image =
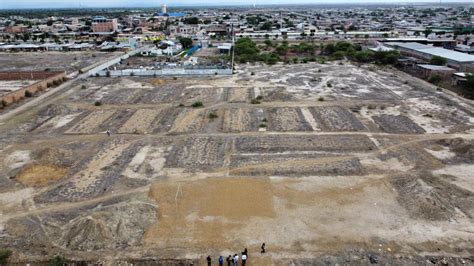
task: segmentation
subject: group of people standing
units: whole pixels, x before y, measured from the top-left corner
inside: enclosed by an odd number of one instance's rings
[[[239,259],[241,259],[241,265],[244,266],[246,265],[248,258],[248,252],[246,247],[242,253],[241,251],[241,258],[237,253],[232,256],[233,255],[228,255],[228,256],[225,260],[227,264],[227,266],[238,266],[239,264]],[[224,258],[220,255],[218,259],[218,264],[219,266],[223,266],[224,264]],[[208,266],[211,266],[212,262],[212,260],[211,256],[207,256],[207,262]],[[261,247],[261,254],[265,253],[265,243],[263,243]]]

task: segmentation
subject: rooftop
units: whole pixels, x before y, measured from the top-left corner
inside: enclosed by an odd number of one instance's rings
[[[449,67],[436,65],[424,64],[418,64],[419,67],[430,70],[443,71],[454,71],[454,69]]]
[[[412,43],[392,42],[387,43],[387,45],[392,46],[401,47],[406,49],[410,49],[416,51],[434,56],[438,56],[443,57],[450,60],[460,62],[474,62],[474,55],[472,55],[442,48],[436,47],[431,46],[418,43]]]

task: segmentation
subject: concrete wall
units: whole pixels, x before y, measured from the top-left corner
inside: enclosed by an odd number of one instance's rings
[[[115,70],[108,71],[104,70],[96,73],[100,76],[107,76],[107,72],[109,72],[110,76],[170,76],[188,76],[211,75],[227,75],[232,75],[232,69],[187,69],[179,68],[177,69],[172,69],[150,70],[137,69]]]
[[[48,87],[48,83],[52,83],[57,80],[58,81],[62,81],[66,76],[66,72],[36,72],[36,78],[29,78],[34,79],[44,78],[43,80],[4,95],[0,97],[0,106],[7,106],[11,104],[19,101],[25,97],[25,92],[28,91],[34,94],[40,91],[44,90]],[[6,78],[2,80],[11,80],[26,79],[26,77],[31,77],[33,72],[13,72],[9,73],[0,73],[0,79]],[[14,79],[15,75],[18,78]]]
[[[95,76],[96,74],[97,73],[107,68],[119,63],[122,59],[124,60],[136,54],[140,53],[140,51],[138,50],[133,50],[117,58],[110,60],[91,69],[87,71],[87,75],[90,76]]]

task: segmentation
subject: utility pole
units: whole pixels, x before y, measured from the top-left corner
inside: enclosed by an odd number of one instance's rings
[[[231,48],[232,50],[231,67],[232,75],[234,70],[234,65],[235,49],[235,36],[233,24],[231,24],[231,30],[232,40],[232,44]]]

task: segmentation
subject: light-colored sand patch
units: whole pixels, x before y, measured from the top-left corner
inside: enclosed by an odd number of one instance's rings
[[[256,98],[261,95],[261,89],[258,87],[254,87],[253,89],[254,93],[254,97]]]
[[[70,114],[62,116],[57,116],[53,118],[41,126],[40,128],[53,127],[51,128],[56,129],[62,127],[66,125],[73,120],[80,114],[78,113],[74,113],[76,114]]]
[[[441,147],[441,149],[439,150],[434,150],[426,148],[425,147],[425,151],[426,151],[437,158],[441,160],[453,158],[456,154],[455,153],[450,151],[448,147]]]
[[[320,131],[320,129],[317,124],[313,116],[307,107],[303,107],[301,108],[300,108],[304,118],[309,124],[312,127],[313,131]]]
[[[124,176],[131,178],[152,178],[162,174],[162,169],[166,160],[164,156],[164,149],[160,147],[144,146],[139,150],[123,173]]]
[[[230,94],[228,98],[228,102],[244,102],[247,100],[248,94],[248,90],[249,89],[240,87],[238,88],[234,88],[230,89]]]
[[[204,117],[201,113],[201,109],[186,109],[179,113],[179,114],[175,120],[170,130],[170,132],[189,132],[194,130],[198,130],[201,125],[203,122]]]
[[[474,164],[461,164],[457,165],[451,165],[444,167],[444,168],[433,171],[433,174],[444,175],[451,175],[456,177],[457,178],[454,182],[453,180],[452,182],[462,188],[467,189],[473,192],[474,192]]]
[[[73,127],[66,131],[66,133],[73,134],[83,134],[94,133],[97,129],[100,126],[109,118],[115,113],[115,110],[98,110],[100,111],[95,111],[86,116],[85,118],[80,121],[75,125]]]
[[[383,161],[375,157],[371,157],[367,158],[364,158],[360,160],[360,162],[363,166],[368,167],[376,168],[381,170],[392,171],[407,171],[414,167],[412,166],[414,165],[407,165],[395,158],[394,157],[387,160]]]
[[[25,201],[31,200],[34,190],[33,188],[23,188],[25,189],[17,190],[12,192],[0,193],[0,210],[6,211],[7,210],[18,210],[22,205]]]
[[[17,150],[12,152],[12,153],[8,155],[4,162],[5,165],[11,169],[15,169],[21,167],[25,165],[29,162],[31,161],[30,155],[32,151],[26,150]]]
[[[156,117],[160,114],[161,110],[159,109],[139,109],[119,128],[118,133],[125,133],[144,134],[148,133],[151,129],[152,123]]]

